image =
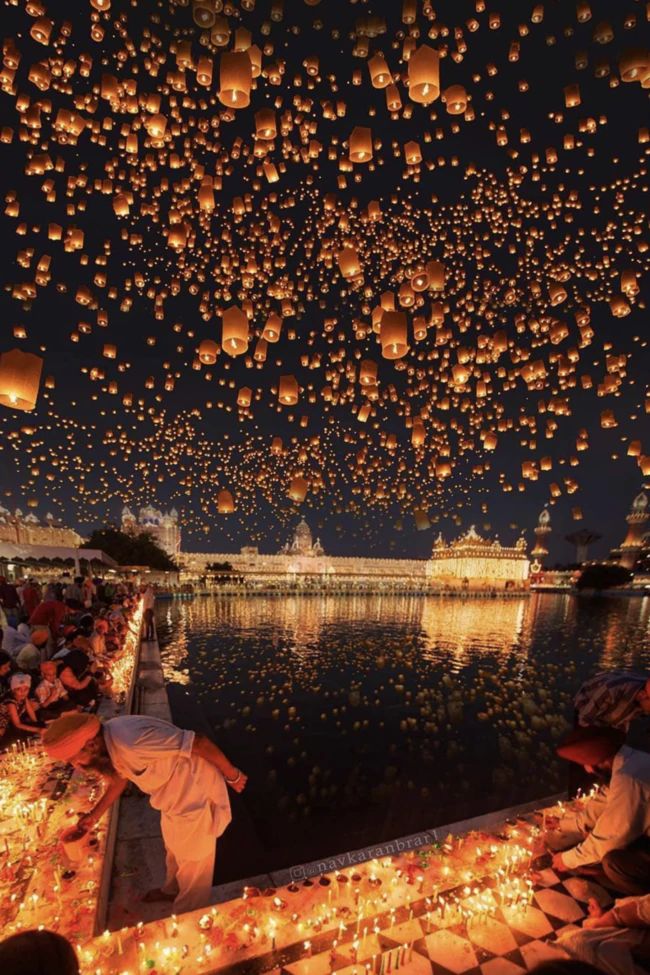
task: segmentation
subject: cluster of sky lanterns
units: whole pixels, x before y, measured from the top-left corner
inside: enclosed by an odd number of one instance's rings
[[[3,42],[0,94],[7,109],[0,147],[22,155],[23,169],[5,195],[5,229],[18,232],[17,273],[6,283],[17,347],[0,349],[0,404],[10,409],[1,422],[14,432],[19,412],[38,410],[38,430],[75,416],[82,398],[66,403],[58,392],[71,384],[47,364],[54,342],[74,341],[81,353],[83,381],[102,418],[121,411],[127,465],[113,488],[100,470],[98,496],[150,494],[158,481],[187,498],[201,481],[199,510],[249,511],[262,484],[274,477],[285,489],[262,493],[275,505],[300,504],[326,486],[342,509],[363,480],[363,506],[398,502],[420,525],[453,485],[462,494],[492,470],[504,490],[520,490],[543,478],[551,501],[578,490],[578,476],[554,476],[559,464],[576,467],[579,456],[549,445],[560,425],[570,426],[576,400],[592,396],[595,428],[617,433],[611,450],[650,472],[650,450],[635,431],[650,403],[636,364],[647,344],[633,326],[612,327],[614,320],[639,317],[650,249],[644,222],[649,130],[639,120],[650,78],[643,10],[634,6],[614,21],[596,21],[588,2],[558,12],[541,3],[506,19],[478,0],[469,20],[425,0],[405,0],[388,14],[349,9],[350,33],[345,33],[323,3],[305,1],[297,12],[278,0],[193,0],[132,18],[122,2],[93,0],[79,22],[58,17],[42,0],[28,0]],[[223,411],[247,474],[230,465],[228,484],[214,470],[189,479],[174,460],[208,454],[193,444],[152,462],[152,443],[162,430],[193,430],[217,463],[224,442],[208,421],[212,409]],[[571,76],[549,77],[547,60],[565,45]],[[52,329],[49,294],[79,319]],[[623,145],[607,142],[611,111],[626,118]],[[133,315],[149,317],[145,343],[128,324]],[[164,342],[166,359],[140,370],[152,348]],[[504,466],[521,447],[524,451],[517,482]],[[20,476],[23,491],[34,491],[31,456]],[[532,89],[544,94],[545,112],[536,111],[527,98]],[[457,180],[442,200],[437,178]],[[584,451],[589,437],[563,436]],[[40,188],[28,207],[26,186]],[[548,142],[549,118],[558,136]]]

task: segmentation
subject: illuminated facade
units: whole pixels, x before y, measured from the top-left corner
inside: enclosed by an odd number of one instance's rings
[[[511,547],[503,547],[498,540],[483,539],[476,531],[474,526],[470,526],[469,530],[457,540],[449,544],[439,535],[427,566],[427,573],[431,580],[444,585],[456,586],[460,584],[469,588],[522,588],[528,579],[530,565],[523,536]]]
[[[180,553],[181,545],[181,532],[178,522],[178,512],[173,508],[168,512],[163,513],[149,505],[140,509],[138,517],[126,506],[122,509],[121,524],[123,532],[131,534],[146,532],[152,535],[159,545],[173,558],[177,557]]]
[[[56,522],[53,515],[49,514],[45,515],[45,523],[41,524],[35,514],[24,515],[20,509],[16,509],[13,514],[5,508],[0,505],[0,542],[18,545],[34,545],[39,546],[79,548],[83,543],[83,539],[75,530],[64,527]]]
[[[181,557],[185,573],[189,577],[206,576],[208,564],[228,562],[232,567],[233,576],[257,586],[293,584],[307,588],[318,586],[342,586],[361,589],[368,586],[391,589],[459,589],[465,586],[475,589],[488,588],[520,588],[528,577],[528,561],[523,537],[514,548],[502,548],[499,543],[481,539],[472,528],[462,539],[450,546],[441,541],[437,543],[430,560],[418,560],[329,556],[324,554],[318,541],[313,543],[310,529],[303,518],[298,526],[292,540],[276,555],[263,555],[255,547],[243,547],[239,554],[215,553],[184,553]]]

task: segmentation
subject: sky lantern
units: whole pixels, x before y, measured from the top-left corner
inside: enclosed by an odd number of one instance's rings
[[[464,87],[459,84],[455,84],[448,87],[443,94],[443,98],[448,114],[453,115],[462,115],[466,110],[468,102],[468,97]]]
[[[238,306],[232,306],[224,311],[222,317],[222,349],[233,357],[241,355],[247,351],[249,342],[249,325],[247,316]]]
[[[372,138],[372,133],[370,127],[358,126],[353,129],[350,136],[349,143],[349,152],[350,160],[355,163],[362,163],[369,162],[372,158],[373,153]]]
[[[345,280],[354,280],[362,277],[362,270],[356,248],[349,244],[337,253],[337,260],[341,274]]]
[[[255,134],[257,139],[270,140],[275,139],[277,134],[277,125],[275,112],[271,109],[266,108],[258,110],[255,114]]]
[[[284,405],[293,405],[297,404],[299,397],[299,385],[294,375],[282,375],[280,378],[278,392],[278,399]]]
[[[205,365],[213,365],[216,363],[218,352],[218,345],[214,340],[208,339],[203,339],[199,345],[198,353],[200,361]]]
[[[411,54],[408,63],[408,86],[409,98],[413,101],[424,105],[428,105],[437,99],[440,93],[439,53],[427,45],[422,45]]]
[[[192,14],[195,24],[202,29],[207,30],[211,28],[215,24],[217,4],[213,0],[192,0]]]
[[[29,411],[33,410],[37,402],[40,380],[44,359],[32,353],[26,353],[19,349],[14,349],[0,354],[0,404],[16,410]]]
[[[246,108],[250,103],[250,94],[252,82],[252,67],[250,58],[247,52],[243,51],[223,52],[220,57],[220,85],[218,93],[219,101],[224,105],[231,108],[240,109]]]
[[[272,312],[268,317],[263,330],[262,336],[268,343],[277,343],[280,337],[282,328],[282,319],[277,314]]]
[[[631,270],[624,270],[620,276],[620,287],[622,293],[629,297],[634,297],[638,294],[640,289],[635,272]]]
[[[252,389],[249,387],[243,387],[238,391],[237,406],[242,409],[246,409],[251,406],[252,394]]]
[[[288,491],[288,496],[294,503],[299,504],[305,500],[309,486],[308,482],[302,475],[295,475],[291,479]]]
[[[636,48],[625,51],[619,62],[619,66],[621,81],[628,83],[637,81],[642,83],[650,74],[650,54],[647,48]]]
[[[377,89],[384,89],[390,84],[392,79],[390,70],[382,53],[375,53],[368,61],[368,68],[371,80],[372,86]]]
[[[428,287],[432,290],[444,290],[445,284],[445,268],[442,262],[435,260],[430,260],[426,266],[426,270],[428,281]]]
[[[226,489],[223,489],[218,492],[217,499],[217,510],[219,514],[229,514],[233,513],[235,509],[233,497],[230,491]]]
[[[380,332],[380,339],[383,358],[394,360],[403,358],[408,352],[407,320],[405,313],[393,311],[386,311],[381,319]]]
[[[372,360],[365,359],[360,362],[359,382],[363,386],[372,386],[376,385],[377,379],[377,363]]]

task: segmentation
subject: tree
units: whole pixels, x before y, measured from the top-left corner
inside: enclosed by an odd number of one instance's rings
[[[145,531],[138,534],[129,534],[112,527],[109,527],[93,531],[86,547],[100,549],[121,565],[134,565],[143,566],[164,571],[177,571],[177,565],[161,547],[150,533]]]
[[[631,571],[619,565],[602,563],[588,566],[582,572],[576,583],[576,587],[580,590],[590,588],[602,590],[624,585],[630,582],[633,576]]]

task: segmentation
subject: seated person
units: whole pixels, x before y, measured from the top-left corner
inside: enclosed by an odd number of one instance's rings
[[[42,662],[40,666],[41,680],[35,691],[35,695],[38,702],[38,716],[40,720],[46,721],[58,717],[62,714],[75,709],[68,699],[68,694],[57,674],[57,663],[53,660]]]
[[[76,637],[76,632],[67,634],[65,646],[52,657],[56,663],[58,676],[67,691],[71,704],[83,707],[91,707],[95,705],[100,695],[99,687],[91,671],[91,662],[86,652],[82,649],[72,645]]]
[[[20,650],[26,643],[30,642],[31,636],[30,626],[25,623],[21,623],[15,628],[8,625],[3,628],[2,645],[2,650],[9,654],[14,659]]]
[[[91,646],[92,652],[95,659],[100,659],[107,655],[106,635],[109,629],[108,622],[99,617],[94,620],[93,630],[89,637],[89,641]]]
[[[21,648],[16,657],[16,665],[21,671],[34,674],[38,673],[45,646],[49,639],[50,634],[48,628],[37,628],[31,634],[31,640]]]
[[[650,894],[641,896],[618,899],[612,908],[606,910],[592,897],[589,902],[589,917],[584,920],[582,929],[571,930],[559,936],[556,943],[573,958],[590,964],[600,971],[614,975],[647,975],[646,965],[650,959]],[[645,965],[636,965],[639,960]]]
[[[28,674],[17,673],[12,676],[10,682],[10,691],[0,702],[0,738],[5,746],[8,738],[19,739],[32,734],[41,734],[44,724],[38,719],[33,705],[28,696],[31,686],[31,678]]]
[[[9,691],[9,684],[12,667],[12,658],[5,652],[0,650],[0,698]]]
[[[557,755],[584,766],[588,772],[596,774],[610,784],[583,804],[577,813],[572,811],[559,822],[559,830],[547,833],[546,840],[550,849],[559,851],[553,856],[553,869],[564,872],[599,864],[607,885],[625,894],[643,894],[648,892],[650,885],[650,755],[624,745],[625,733],[614,728],[593,726],[573,729],[557,747]]]

